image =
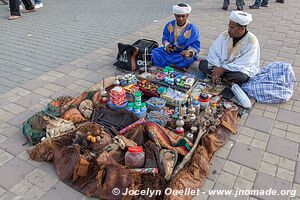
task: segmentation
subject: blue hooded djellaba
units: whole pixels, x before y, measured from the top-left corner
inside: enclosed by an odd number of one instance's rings
[[[180,68],[188,68],[193,62],[197,60],[197,55],[200,51],[200,34],[197,27],[189,21],[184,26],[181,32],[178,33],[176,22],[176,20],[172,20],[165,25],[163,33],[162,44],[170,43],[174,48],[174,52],[169,53],[162,47],[157,48],[152,51],[152,61],[153,65],[160,67],[173,66]],[[193,57],[189,58],[184,57],[181,52],[185,50],[193,50],[194,53]]]

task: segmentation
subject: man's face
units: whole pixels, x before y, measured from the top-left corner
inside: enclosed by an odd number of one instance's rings
[[[234,23],[231,19],[229,22],[228,31],[230,37],[233,38],[238,38],[242,37],[243,33],[244,35],[245,28],[240,26],[235,22]]]
[[[186,22],[189,15],[187,14],[183,15],[179,15],[175,14],[175,18],[178,26],[183,26]]]

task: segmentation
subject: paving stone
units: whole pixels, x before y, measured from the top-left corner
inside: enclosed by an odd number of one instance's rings
[[[285,138],[286,134],[286,131],[284,130],[279,129],[275,128],[274,127],[271,133],[271,135],[283,138]]]
[[[24,121],[25,121],[31,117],[32,115],[36,114],[36,113],[30,110],[27,110],[23,112],[16,116],[9,119],[8,122],[10,124],[17,127],[21,128]]]
[[[55,98],[62,96],[68,95],[72,97],[76,97],[77,96],[81,93],[73,90],[71,90],[67,88],[63,88],[63,89],[55,93],[52,97]]]
[[[246,190],[251,190],[253,186],[254,183],[250,181],[243,179],[239,177],[236,179],[236,181],[234,187],[235,189]]]
[[[0,200],[10,200],[14,199],[15,200],[16,198],[16,196],[9,192],[6,192],[6,194],[5,192],[3,196],[0,196]]]
[[[288,126],[288,124],[283,122],[278,121],[276,120],[274,124],[274,128],[280,129],[283,130],[287,130]]]
[[[254,169],[258,169],[260,161],[261,161],[263,153],[262,151],[250,146],[243,144],[239,143],[235,143],[234,147],[233,148],[228,157],[228,159],[232,161],[246,166]]]
[[[237,139],[237,142],[242,143],[248,145],[250,145],[252,140],[252,138],[242,135],[239,135]]]
[[[53,70],[46,73],[46,74],[54,77],[59,78],[63,77],[65,74],[58,71],[55,71]]]
[[[256,131],[254,136],[254,140],[255,139],[259,140],[263,142],[267,142],[269,138],[269,134],[264,133],[259,131]]]
[[[295,170],[294,181],[295,182],[299,184],[300,184],[300,162],[298,162],[300,161],[296,162],[296,166]]]
[[[26,108],[29,108],[45,100],[46,98],[44,96],[32,93],[28,95],[27,95],[21,99],[15,102],[18,104]]]
[[[51,97],[53,95],[54,91],[43,88],[39,88],[33,91],[36,93],[42,95],[46,97]]]
[[[26,180],[35,185],[38,185],[40,181],[41,182],[45,177],[46,175],[47,177],[47,173],[42,170],[37,168],[25,177]]]
[[[24,96],[28,95],[30,92],[30,91],[20,87],[16,87],[18,88],[15,88],[6,93],[2,96],[2,98],[6,98],[8,99],[13,96],[15,95]]]
[[[14,156],[6,152],[4,152],[0,154],[0,168],[2,166],[6,163],[12,159],[13,159]]]
[[[16,195],[17,196],[22,196],[24,195],[34,187],[35,186],[31,184],[31,183],[26,180],[22,180],[14,186],[9,190],[11,193]]]
[[[276,119],[277,113],[275,113],[266,111],[263,113],[263,117],[269,118],[272,119]]]
[[[78,79],[78,78],[68,75],[66,75],[56,80],[55,83],[56,84],[64,87],[76,82]]]
[[[223,167],[223,170],[228,172],[234,175],[238,175],[239,171],[241,167],[241,165],[235,163],[230,161],[225,161],[225,163]]]
[[[43,74],[45,75],[43,75],[39,77],[38,78],[45,81],[49,82],[53,82],[57,80],[59,77],[55,77],[50,75]]]
[[[64,88],[63,87],[52,83],[49,83],[45,85],[42,87],[52,91],[56,91],[55,92],[60,90]]]
[[[258,172],[254,170],[244,166],[242,166],[240,171],[239,173],[239,177],[241,177],[245,179],[249,180],[253,182],[255,179],[257,173]]]
[[[6,191],[6,190],[0,187],[0,199],[1,197]]]
[[[233,187],[236,179],[237,177],[224,171],[221,171],[218,177],[217,182],[222,184],[226,186]]]
[[[297,159],[299,144],[295,143],[279,137],[273,136],[271,136],[268,143],[266,150],[267,151],[283,157],[288,158],[292,160],[296,160]],[[279,147],[281,148],[278,148]]]
[[[277,120],[282,121],[288,123],[294,124],[295,125],[299,125],[300,123],[300,113],[293,112],[288,110],[281,109],[280,108],[277,116]]]
[[[28,161],[30,158],[28,152],[27,154],[27,150],[22,151],[20,154],[19,153],[17,157],[25,161]]]
[[[212,160],[211,161],[210,171],[209,174],[208,178],[214,181],[216,181],[217,178],[220,173],[222,168],[225,161],[225,160],[216,156],[213,156]]]
[[[36,89],[41,87],[47,83],[48,82],[41,79],[34,79],[32,80],[27,82],[20,87],[22,87],[31,91],[35,90]]]
[[[26,162],[18,158],[14,158],[4,165],[0,167],[0,178],[1,176],[0,182],[0,186],[3,188],[8,190],[15,185],[20,181],[33,170],[33,167]]]
[[[0,110],[0,120],[5,121],[6,121],[10,119],[15,116],[15,115],[9,112],[5,111],[1,109]]]
[[[27,200],[37,200],[41,198],[46,192],[39,188],[40,187],[34,186],[29,192],[22,197],[22,199]]]
[[[46,200],[60,199],[69,200],[80,199],[84,196],[82,194],[68,186],[63,183],[59,181],[59,182],[52,187],[41,199]]]
[[[295,168],[296,162],[285,158],[280,157],[279,160],[279,164],[277,165],[283,168],[287,169],[291,171],[295,171]]]
[[[286,136],[286,140],[287,139],[294,142],[299,143],[300,143],[300,135],[298,134],[293,133],[291,132],[287,132]]]
[[[266,162],[270,163],[274,165],[278,165],[279,159],[280,157],[276,155],[266,152],[265,151],[262,159],[262,160]]]
[[[294,174],[293,172],[280,167],[278,167],[276,175],[276,177],[280,178],[284,180],[286,180],[290,182],[293,182],[293,178]]]
[[[262,172],[258,172],[257,176],[253,189],[256,190],[264,190],[266,191],[271,188],[276,191],[279,192],[282,190],[287,190],[291,189],[292,186],[291,183],[285,180],[280,179],[264,173]],[[267,200],[281,200],[285,199],[287,200],[290,198],[287,196],[276,195],[272,195],[266,196],[268,195],[261,196],[257,196],[255,195],[256,198]]]
[[[0,125],[0,131],[2,135],[9,137],[14,135],[21,130],[7,123],[3,123],[1,124]]]
[[[215,153],[215,155],[221,158],[226,159],[230,152],[230,150],[223,148],[218,149]]]
[[[216,182],[209,180],[211,179],[206,179],[204,183],[201,187],[201,191],[202,191],[208,194],[209,190],[213,189],[213,187],[215,183]]]
[[[273,120],[272,119],[256,116],[250,114],[247,119],[246,122],[245,126],[258,130],[263,132],[270,133],[273,124]]]
[[[242,134],[252,138],[255,134],[257,132],[255,131],[257,130],[246,127],[242,127],[241,131],[239,132]]]
[[[296,193],[295,196],[293,193],[291,196],[292,198],[296,196],[299,197],[300,195],[300,185],[295,183],[293,185],[293,190],[297,192]]]
[[[85,80],[95,83],[97,83],[102,80],[105,76],[103,73],[95,72],[93,72],[89,74],[82,78]]]
[[[222,200],[246,200],[249,198],[246,196],[240,196],[234,197],[235,193],[235,192],[233,189],[232,195],[211,195],[209,199],[210,200],[220,200],[222,197]],[[232,188],[224,185],[222,184],[216,183],[213,189],[219,191],[227,191],[232,190]]]
[[[291,124],[289,124],[287,130],[291,132],[298,133],[299,135],[300,131],[300,126],[296,126]]]
[[[263,172],[270,175],[274,176],[276,175],[276,171],[277,167],[275,165],[267,163],[268,162],[261,162],[260,164],[259,171]]]
[[[0,143],[4,142],[7,138],[7,137],[1,134],[0,135]]]
[[[47,174],[52,176],[58,178],[55,171],[54,167],[52,163],[44,162],[43,161],[39,167],[39,169],[40,169],[46,172]]]
[[[256,139],[253,139],[251,143],[252,148],[253,147],[264,151],[267,145],[267,143]]]
[[[58,178],[55,177],[51,175],[47,175],[41,179],[38,183],[38,187],[42,189],[43,191],[47,191],[52,187],[58,182]]]
[[[26,110],[26,109],[16,104],[12,103],[9,104],[3,107],[3,109],[16,115]]]

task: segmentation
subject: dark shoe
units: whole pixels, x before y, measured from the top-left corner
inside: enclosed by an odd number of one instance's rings
[[[284,0],[277,0],[274,2],[280,3],[284,3]]]
[[[248,7],[251,9],[259,9],[259,6],[255,5],[252,5]]]
[[[222,10],[226,10],[227,12],[228,8],[229,7],[222,7]]]
[[[239,11],[243,11],[243,7],[237,7],[238,12]]]
[[[268,4],[261,4],[261,7],[268,7]]]

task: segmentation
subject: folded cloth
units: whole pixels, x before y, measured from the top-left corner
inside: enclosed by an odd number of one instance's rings
[[[292,96],[294,91],[293,90],[294,82],[296,81],[295,74],[292,68],[291,64],[283,62],[273,62],[264,67],[261,72],[249,80],[249,81],[242,85],[242,89],[250,96],[254,97],[258,102],[265,103],[279,103],[288,101]]]
[[[145,126],[145,130],[146,130],[149,136],[154,142],[158,140],[160,145],[163,147],[168,148],[168,149],[177,151],[178,153],[182,155],[186,155],[191,149],[193,145],[189,140],[165,128],[164,127],[153,122],[147,122]]]

